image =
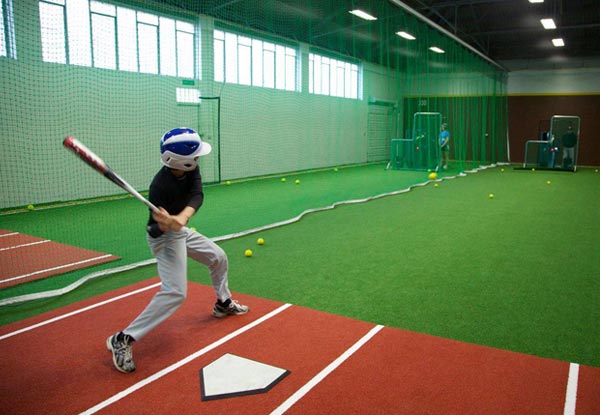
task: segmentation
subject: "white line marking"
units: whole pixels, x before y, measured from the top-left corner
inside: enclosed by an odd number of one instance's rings
[[[269,415],[280,415],[284,413],[298,401],[303,397],[313,388],[338,367],[353,354],[359,349],[385,326],[379,325],[372,329],[364,336],[335,360],[292,395]]]
[[[90,310],[110,303],[145,291],[159,286],[162,284],[160,282],[133,291],[86,307],[71,312],[63,315],[58,316],[48,320],[11,332],[4,335],[0,336],[0,341],[5,339],[46,325]]]
[[[3,237],[16,235],[20,234],[17,232],[10,232],[12,233],[2,234],[1,233],[0,237]]]
[[[195,359],[220,346],[228,341],[249,330],[280,313],[291,306],[291,304],[285,304],[271,312],[231,333],[183,359],[161,370],[111,397],[91,408],[81,413],[81,415],[88,415],[93,414],[114,403],[153,382],[174,371]]]
[[[73,266],[106,258],[113,256],[109,254],[88,259],[67,264],[58,266],[57,267],[49,268],[37,271],[31,273],[9,278],[0,280],[0,284],[12,281],[29,277],[34,275],[52,271]]]
[[[42,240],[40,241],[32,242],[19,245],[11,246],[3,248],[0,248],[0,251],[15,249],[23,247],[25,247],[40,244],[50,242],[50,240]]]
[[[568,379],[565,401],[564,411],[564,415],[575,415],[577,394],[579,371],[579,364],[574,363],[570,363]]]

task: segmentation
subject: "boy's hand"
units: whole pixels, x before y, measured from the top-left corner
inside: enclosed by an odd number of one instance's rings
[[[172,230],[179,230],[183,226],[178,223],[175,216],[171,216],[164,208],[160,207],[158,212],[154,211],[152,215],[154,219],[158,224],[161,231],[166,232]]]
[[[181,212],[177,215],[171,215],[163,208],[159,206],[159,212],[153,212],[152,215],[154,219],[158,224],[161,231],[166,232],[171,230],[178,231],[184,226],[187,225],[189,219],[194,212],[193,208],[187,207]]]

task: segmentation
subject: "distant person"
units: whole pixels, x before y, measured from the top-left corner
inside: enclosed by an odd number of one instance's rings
[[[441,131],[439,139],[440,141],[440,146],[441,156],[440,165],[445,171],[448,167],[449,155],[450,143],[449,145],[450,137],[450,133],[447,129],[447,124],[443,123],[441,126]]]
[[[563,135],[561,140],[563,148],[563,168],[571,168],[573,167],[575,152],[575,147],[577,143],[577,136],[573,129],[569,124],[567,132]]]

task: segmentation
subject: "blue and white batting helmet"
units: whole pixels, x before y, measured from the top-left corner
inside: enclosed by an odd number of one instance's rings
[[[189,128],[175,128],[165,133],[160,141],[161,159],[162,163],[166,166],[177,170],[188,171],[193,171],[197,166],[197,158],[210,153],[212,148],[209,144],[201,140],[199,134]]]

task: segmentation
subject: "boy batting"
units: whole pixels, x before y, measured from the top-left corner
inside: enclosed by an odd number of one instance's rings
[[[208,267],[212,284],[215,290],[216,302],[211,313],[215,317],[220,318],[230,315],[239,315],[247,313],[249,308],[232,299],[228,286],[228,259],[224,251],[207,237],[189,229],[186,225],[203,203],[204,197],[201,177],[198,164],[198,158],[210,153],[212,147],[207,143],[202,141],[194,130],[187,128],[177,128],[167,132],[162,138],[160,144],[162,167],[155,176],[150,186],[149,197],[151,203],[158,207],[158,211],[151,211],[148,221],[146,238],[151,251],[157,261],[157,269],[162,283],[160,291],[156,294],[147,306],[125,329],[109,337],[106,342],[108,350],[112,352],[113,362],[117,370],[126,373],[133,372],[136,368],[132,354],[132,342],[141,340],[153,329],[174,313],[185,300],[187,291],[187,256]]]

